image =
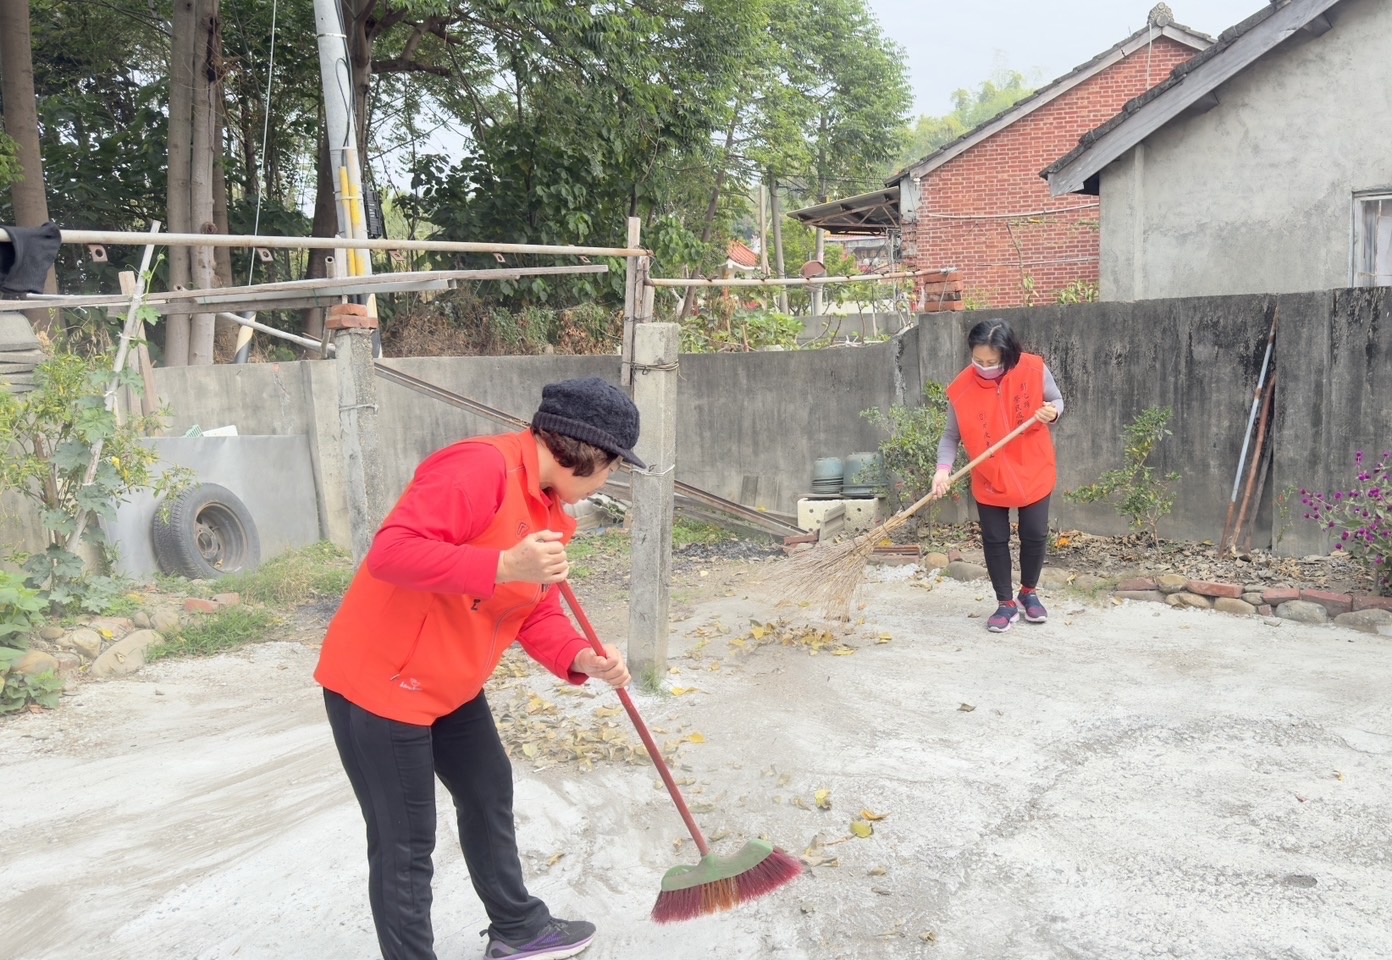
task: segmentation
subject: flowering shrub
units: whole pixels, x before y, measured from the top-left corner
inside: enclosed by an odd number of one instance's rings
[[[1332,531],[1339,531],[1336,547],[1363,562],[1381,594],[1392,594],[1392,451],[1384,452],[1375,466],[1365,461],[1363,450],[1355,454],[1356,479],[1349,489],[1323,493],[1301,489],[1301,501],[1305,508],[1304,519],[1315,522]]]

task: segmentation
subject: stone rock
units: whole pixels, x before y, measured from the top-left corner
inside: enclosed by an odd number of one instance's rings
[[[944,569],[949,565],[950,561],[946,554],[939,553],[929,553],[923,558],[922,563],[923,568],[927,570],[940,570]]]
[[[57,663],[57,672],[60,677],[67,678],[79,672],[81,667],[81,659],[77,654],[64,651],[54,656]]]
[[[1248,592],[1243,595],[1242,600],[1247,603],[1253,606],[1260,606],[1264,601],[1262,594],[1259,592]]]
[[[1300,590],[1293,588],[1274,588],[1263,591],[1263,599],[1266,604],[1276,606],[1286,602],[1300,599]]]
[[[968,582],[984,580],[989,578],[989,574],[985,567],[958,560],[949,563],[946,567],[944,572],[948,578],[963,582]]]
[[[1317,590],[1301,590],[1300,600],[1322,605],[1332,617],[1344,613],[1351,612],[1353,608],[1353,599],[1351,595]]]
[[[1171,607],[1176,609],[1185,606],[1178,593],[1164,595],[1165,603]]]
[[[1168,574],[1158,578],[1157,583],[1158,589],[1162,592],[1168,594],[1176,594],[1185,589],[1188,581],[1184,576],[1176,574]]]
[[[949,562],[957,562],[962,561],[963,557],[959,549],[953,548],[948,551]]]
[[[137,629],[153,629],[153,624],[149,614],[144,611],[137,611],[132,618],[132,622]]]
[[[1250,616],[1256,614],[1256,605],[1240,599],[1226,598],[1219,598],[1214,602],[1214,607],[1218,612],[1240,616]]]
[[[151,628],[165,637],[176,636],[180,631],[180,618],[175,611],[167,609],[161,609],[155,611],[151,616]]]
[[[39,636],[43,639],[50,642],[59,640],[65,636],[66,631],[61,627],[51,625],[40,628]]]
[[[1089,574],[1078,574],[1071,585],[1075,588],[1087,592],[1093,592],[1111,586],[1111,582],[1104,578]]]
[[[1335,616],[1334,621],[1337,625],[1372,634],[1385,633],[1392,628],[1392,612],[1377,609],[1350,612]]]
[[[1118,590],[1112,595],[1118,599],[1139,602],[1165,603],[1166,595],[1156,590],[1143,591],[1133,590]]]
[[[90,671],[93,676],[104,678],[128,675],[137,671],[144,665],[145,651],[152,645],[162,641],[161,635],[152,630],[140,630],[130,634],[110,647],[93,663]]]
[[[1040,585],[1050,589],[1060,589],[1068,586],[1072,575],[1070,571],[1052,567],[1046,567],[1042,572]]]
[[[89,628],[95,630],[105,638],[118,640],[129,634],[134,628],[133,622],[127,618],[102,617],[95,619],[88,624]]]
[[[1307,624],[1322,624],[1328,622],[1328,614],[1325,608],[1319,604],[1301,600],[1292,600],[1281,603],[1276,609],[1276,613],[1279,618]]]
[[[1212,609],[1212,601],[1207,597],[1188,592],[1181,592],[1174,595],[1178,600],[1179,605],[1186,607],[1197,609]]]
[[[74,651],[90,659],[95,659],[100,655],[102,647],[102,637],[94,630],[89,628],[77,629],[62,639],[57,643],[61,648]]]
[[[1204,597],[1240,599],[1244,590],[1239,586],[1234,584],[1192,580],[1187,583],[1187,591],[1192,594],[1196,594]]]
[[[212,596],[212,601],[220,607],[230,607],[239,605],[241,601],[239,593],[223,593]]]
[[[1265,618],[1272,618],[1274,613],[1272,606],[1268,604],[1262,604],[1257,607],[1257,614]]]
[[[1150,592],[1157,591],[1158,586],[1155,580],[1143,577],[1135,577],[1121,580],[1116,587],[1119,592]]]
[[[49,672],[56,672],[59,665],[57,660],[54,656],[43,651],[30,649],[14,665],[12,669],[17,673],[28,676],[33,676]]]
[[[190,597],[185,600],[183,607],[184,611],[190,613],[202,613],[204,614],[216,612],[219,608],[218,604],[212,600],[208,599]]]

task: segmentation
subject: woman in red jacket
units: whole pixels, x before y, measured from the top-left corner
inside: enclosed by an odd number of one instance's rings
[[[933,495],[944,496],[959,441],[972,460],[1031,417],[1039,423],[971,472],[971,491],[977,504],[986,563],[998,601],[997,611],[988,618],[987,629],[999,633],[1008,630],[1023,615],[1028,622],[1044,623],[1048,613],[1036,593],[1046,547],[1050,498],[1056,482],[1055,453],[1049,426],[1063,413],[1064,404],[1055,380],[1041,357],[1023,352],[1017,338],[1007,321],[996,319],[976,323],[967,336],[972,361],[948,387],[950,405],[946,427],[939,445]],[[1010,509],[1017,510],[1020,545],[1021,590],[1014,596],[1010,547]]]
[[[369,898],[383,960],[435,960],[431,919],[436,776],[452,796],[470,879],[490,919],[486,960],[558,960],[579,954],[595,935],[592,923],[556,919],[525,887],[515,838],[511,768],[483,692],[484,684],[513,640],[557,676],[579,685],[592,676],[618,688],[630,678],[620,654],[610,646],[602,658],[576,632],[550,585],[567,579],[566,547],[576,523],[562,510],[600,489],[620,459],[643,468],[631,449],[639,437],[639,413],[625,393],[597,377],[547,385],[529,431],[460,441],[429,456],[383,524],[328,630],[316,672],[338,751],[367,823]]]

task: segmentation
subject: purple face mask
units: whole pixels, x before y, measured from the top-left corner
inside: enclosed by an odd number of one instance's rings
[[[988,380],[993,380],[998,379],[1004,375],[1004,365],[998,364],[993,366],[985,367],[973,361],[973,365],[977,374],[982,378]]]

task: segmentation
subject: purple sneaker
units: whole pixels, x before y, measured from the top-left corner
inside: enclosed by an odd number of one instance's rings
[[[485,960],[563,960],[577,955],[589,946],[597,929],[593,924],[583,921],[569,921],[552,918],[537,935],[523,943],[509,943],[496,937],[490,937],[484,956]]]
[[[1023,607],[1025,620],[1031,623],[1043,623],[1047,621],[1048,617],[1046,609],[1033,589],[1028,590],[1022,589],[1019,595],[1019,604]]]
[[[987,619],[987,629],[994,633],[1002,633],[1010,629],[1013,623],[1019,620],[1020,613],[1014,601],[1001,601],[997,611]]]

